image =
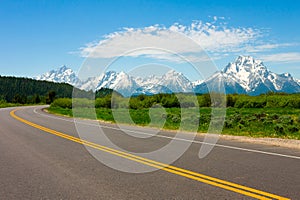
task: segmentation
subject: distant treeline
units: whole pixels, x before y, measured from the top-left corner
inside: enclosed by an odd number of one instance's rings
[[[296,108],[300,109],[300,94],[296,94],[276,93],[266,93],[268,94],[264,94],[257,96],[239,95],[235,94],[231,95],[227,95],[227,107],[242,108]]]
[[[241,108],[294,108],[300,108],[300,94],[273,93],[269,93],[258,96],[251,96],[243,94],[230,94],[226,95],[220,94],[213,94],[199,94],[195,96],[187,94],[161,94],[150,96],[141,95],[136,97],[130,98],[129,102],[130,102],[129,106],[133,109],[145,108],[149,108],[157,104],[167,108],[178,107],[185,108],[198,106],[201,107],[215,107],[224,106],[228,107]],[[102,99],[97,101],[103,101]],[[114,102],[112,100],[112,105]]]
[[[140,109],[161,106],[167,108],[190,108],[199,106],[200,107],[207,107],[225,105],[228,107],[239,108],[293,108],[300,109],[300,94],[270,93],[258,96],[238,95],[239,94],[219,95],[218,97],[225,100],[222,102],[216,102],[218,98],[211,100],[211,94],[199,94],[198,95],[186,94],[158,94],[150,96],[145,95],[141,95],[129,98],[125,98],[109,89],[102,89],[96,92],[96,100],[78,99],[75,102],[77,107],[85,107],[108,108],[121,108]],[[71,99],[63,98],[65,99],[59,99],[52,105],[64,108],[72,108],[72,103]],[[219,94],[212,94],[213,95],[217,95]]]
[[[0,76],[0,101],[4,102],[24,104],[28,103],[32,104],[33,103],[50,103],[56,98],[72,98],[73,86],[65,83],[56,83],[45,81],[40,81],[28,78],[4,77]],[[77,90],[83,93],[83,91]],[[84,96],[86,95],[81,95]]]

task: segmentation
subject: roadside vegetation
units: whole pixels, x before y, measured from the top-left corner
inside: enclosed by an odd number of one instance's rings
[[[209,94],[200,94],[196,96],[185,94],[161,94],[150,96],[142,95],[129,98],[125,98],[118,94],[112,95],[112,91],[107,90],[97,91],[95,100],[81,99],[76,99],[64,98],[59,98],[54,101],[49,108],[49,112],[78,117],[103,120],[105,121],[139,125],[143,126],[160,127],[167,129],[176,130],[180,127],[188,131],[195,130],[195,125],[198,132],[207,132],[211,119],[212,110],[211,107],[212,103]],[[253,137],[275,137],[296,139],[300,139],[300,94],[281,94],[270,93],[258,96],[253,96],[232,94],[226,96],[227,112],[222,134],[250,136]],[[200,105],[200,110],[196,107]]]
[[[0,99],[0,108],[10,107],[19,106],[22,104],[10,103],[9,103],[2,99],[1,101]]]

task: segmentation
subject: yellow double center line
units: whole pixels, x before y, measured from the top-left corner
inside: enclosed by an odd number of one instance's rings
[[[241,185],[219,179],[184,169],[169,165],[149,159],[138,156],[124,152],[104,146],[75,137],[53,130],[31,122],[17,116],[15,112],[20,109],[16,109],[12,111],[11,110],[10,115],[15,119],[28,125],[43,131],[60,137],[74,142],[88,146],[95,149],[99,150],[127,159],[146,165],[169,172],[178,175],[194,180],[211,185],[234,192],[258,199],[270,200],[273,199],[287,200],[288,198],[283,197],[266,192],[251,188]]]

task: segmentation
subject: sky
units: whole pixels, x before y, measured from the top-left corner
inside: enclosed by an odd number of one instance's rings
[[[123,55],[112,67],[121,70],[125,70],[134,65],[142,65],[146,68],[152,68],[149,63],[158,62],[160,66],[171,66],[193,78],[193,70],[188,70],[183,60],[187,60],[194,63],[201,62],[205,63],[208,59],[220,69],[224,68],[229,62],[233,62],[238,55],[249,55],[264,62],[271,71],[278,73],[290,72],[295,78],[300,79],[300,1],[285,0],[235,1],[209,1],[170,0],[160,1],[87,1],[28,0],[20,1],[0,0],[0,76],[14,76],[33,77],[64,65],[78,72],[90,60],[100,60],[105,63]]]

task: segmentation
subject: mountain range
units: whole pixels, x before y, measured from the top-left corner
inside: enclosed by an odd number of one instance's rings
[[[55,82],[61,82],[68,83],[78,88],[85,90],[98,90],[102,88],[108,88],[113,89],[125,96],[144,94],[148,95],[160,93],[173,93],[181,92],[186,93],[190,92],[201,93],[206,93],[209,91],[219,91],[218,87],[221,80],[224,82],[224,88],[226,93],[237,93],[242,94],[257,95],[271,91],[276,92],[296,93],[300,92],[300,80],[295,79],[289,73],[279,74],[269,71],[262,61],[257,60],[250,56],[239,56],[235,61],[230,63],[222,70],[216,72],[206,80],[199,80],[192,82],[181,73],[171,70],[161,76],[149,76],[145,78],[138,77],[134,77],[122,71],[121,72],[109,71],[96,77],[91,77],[86,80],[81,80],[77,77],[75,72],[65,66],[36,77],[37,80],[45,80]]]

